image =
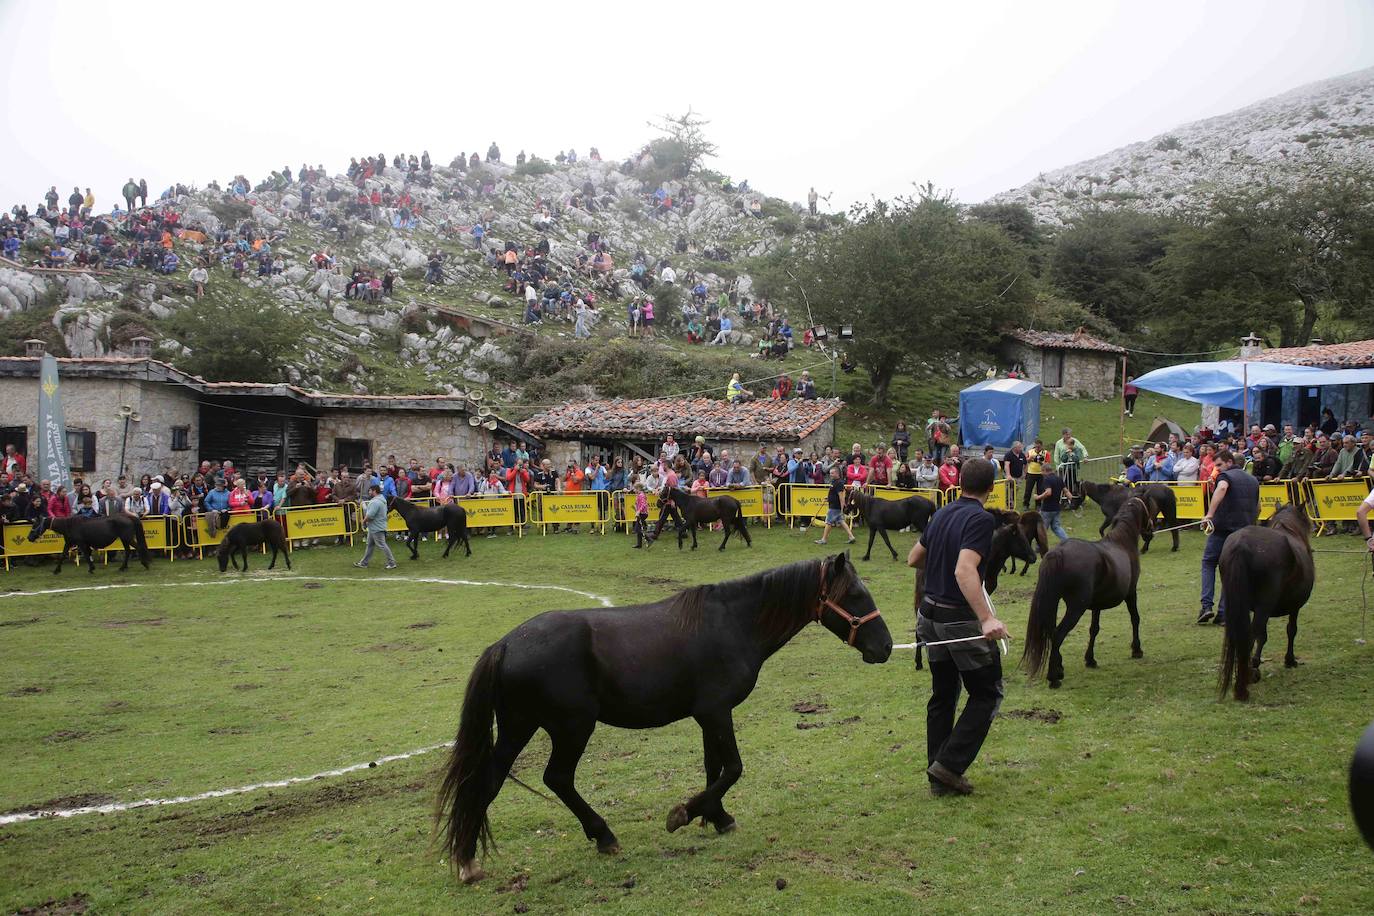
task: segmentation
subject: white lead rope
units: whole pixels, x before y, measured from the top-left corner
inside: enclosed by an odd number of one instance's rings
[[[892,649],[909,649],[913,650],[925,647],[934,647],[986,639],[984,635],[975,636],[928,642],[917,642],[906,644],[895,644]],[[987,591],[984,586],[983,595],[989,609],[995,618],[996,614],[995,608]],[[1003,639],[997,640],[1002,656],[1006,656],[1008,652],[1007,640]]]

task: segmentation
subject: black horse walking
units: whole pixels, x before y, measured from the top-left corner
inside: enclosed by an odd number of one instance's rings
[[[429,507],[421,507],[401,497],[393,497],[388,502],[388,507],[395,510],[406,523],[408,532],[404,543],[410,550],[412,560],[418,560],[418,542],[422,534],[440,531],[447,531],[447,544],[441,558],[447,558],[454,544],[461,541],[468,557],[472,555],[467,529],[466,510],[455,501]]]
[[[904,529],[909,526],[918,531],[923,531],[936,509],[935,503],[924,497],[915,495],[899,500],[888,500],[865,493],[859,488],[851,487],[844,491],[843,509],[847,514],[857,510],[869,530],[868,548],[861,560],[869,561],[875,538],[880,535],[895,561],[899,559],[898,553],[891,545],[887,531]]]
[[[637,729],[659,727],[690,716],[702,727],[707,788],[668,811],[667,830],[674,831],[699,817],[723,834],[736,825],[721,799],[743,773],[731,712],[750,695],[764,662],[810,622],[816,620],[873,664],[889,659],[892,639],[870,594],[845,555],[805,561],[715,585],[695,586],[654,604],[544,613],[520,625],[484,652],[470,675],[457,735],[437,801],[444,848],[465,882],[484,875],[476,859],[478,842],[485,853],[491,836],[486,811],[500,790],[517,756],[540,727],[552,738],[552,752],[543,776],[546,784],[578,818],[585,834],[604,853],[618,853],[620,844],[604,820],[578,793],[573,780],[577,764],[597,723]]]
[[[60,573],[68,553],[74,546],[78,552],[78,568],[83,558],[88,564],[90,574],[95,572],[94,555],[95,550],[106,548],[118,540],[123,547],[123,563],[119,571],[127,571],[131,555],[136,550],[144,568],[150,569],[150,557],[141,521],[132,515],[118,514],[94,518],[41,516],[33,525],[27,539],[32,542],[37,541],[42,534],[50,529],[62,535],[64,539],[63,548],[57,559],[54,574]]]
[[[1138,546],[1140,535],[1151,527],[1151,512],[1144,500],[1133,496],[1121,507],[1105,537],[1095,543],[1074,538],[1056,545],[1043,560],[1032,599],[1022,666],[1033,676],[1043,669],[1048,654],[1048,681],[1051,688],[1059,688],[1064,677],[1060,646],[1086,611],[1093,611],[1084,665],[1095,669],[1094,645],[1100,628],[1100,612],[1125,602],[1133,625],[1132,658],[1142,658],[1137,601],[1140,560]],[[1066,608],[1063,620],[1056,625],[1057,609],[1062,598]]]
[[[752,547],[752,542],[739,501],[731,496],[700,497],[683,490],[665,486],[660,495],[660,515],[650,541],[657,539],[667,518],[673,517],[677,528],[679,549],[681,549],[686,535],[690,530],[693,550],[698,548],[696,531],[697,525],[721,521],[725,536],[719,548],[724,551],[732,533],[737,531],[745,541],[747,546]]]
[[[1025,576],[1031,565],[1037,561],[1037,556],[1042,559],[1049,553],[1048,532],[1043,517],[1038,510],[1023,511],[1015,523],[1026,543],[1035,547],[1027,556],[1012,550],[1007,551],[1011,573],[1016,574],[1016,559],[1024,560],[1020,575]]]
[[[1151,519],[1163,519],[1164,527],[1172,528],[1172,551],[1178,551],[1180,544],[1178,525],[1176,495],[1172,488],[1159,484],[1149,484],[1137,487],[1129,487],[1119,484],[1098,484],[1086,481],[1082,485],[1085,494],[1100,505],[1105,516],[1099,530],[1100,537],[1113,522],[1123,505],[1132,497],[1141,498],[1151,513]],[[1142,554],[1147,552],[1154,534],[1150,528],[1142,533]]]
[[[231,561],[235,569],[239,569],[238,556],[243,558],[242,572],[248,572],[248,550],[266,544],[270,546],[272,554],[268,569],[273,569],[280,553],[284,558],[288,571],[292,568],[287,540],[281,524],[272,518],[260,521],[239,523],[230,527],[219,544],[217,555],[220,571],[226,572]]]
[[[1227,608],[1219,689],[1223,697],[1234,680],[1234,699],[1248,701],[1250,682],[1259,682],[1262,651],[1267,640],[1267,621],[1273,617],[1288,616],[1285,667],[1297,667],[1294,646],[1299,611],[1310,597],[1316,574],[1310,542],[1310,521],[1300,505],[1284,505],[1262,524],[1245,527],[1227,538],[1220,561],[1222,583],[1227,599]]]

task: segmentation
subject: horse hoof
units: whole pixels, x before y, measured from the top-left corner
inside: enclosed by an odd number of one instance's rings
[[[1132,659],[1138,659],[1143,658],[1143,651],[1140,649],[1133,649],[1131,655]]]
[[[1286,658],[1284,663],[1286,668],[1295,668],[1299,666],[1299,661],[1295,658]]]
[[[1251,675],[1251,683],[1258,683],[1261,679],[1261,674],[1258,668],[1253,668]]]
[[[734,832],[737,828],[737,823],[733,817],[729,817],[727,821],[715,825],[716,832],[720,835]]]
[[[602,843],[598,842],[597,847],[598,853],[606,855],[619,855],[622,850],[618,841],[613,840],[607,843]]]
[[[666,825],[667,831],[671,833],[687,825],[691,820],[685,805],[680,804],[669,810]]]
[[[1048,682],[1048,686],[1052,689],[1059,689],[1062,683],[1062,680],[1052,680]]]
[[[1098,665],[1094,659],[1085,659],[1085,667],[1092,669],[1096,669]]]
[[[485,877],[485,872],[479,863],[474,860],[459,864],[459,876],[463,883],[467,884],[471,884],[481,880]]]

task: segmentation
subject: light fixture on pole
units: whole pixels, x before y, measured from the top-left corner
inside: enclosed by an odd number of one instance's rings
[[[126,473],[125,462],[129,425],[130,421],[139,422],[142,416],[129,405],[125,404],[118,409],[117,416],[123,419],[123,431],[118,474]]]

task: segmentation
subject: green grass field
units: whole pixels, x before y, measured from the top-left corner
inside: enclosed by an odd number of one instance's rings
[[[623,854],[598,857],[569,812],[508,783],[491,812],[499,847],[480,886],[459,886],[428,845],[437,752],[300,785],[168,807],[0,826],[2,911],[57,901],[105,912],[598,912],[989,912],[1366,913],[1374,910],[1374,860],[1347,813],[1345,776],[1354,742],[1374,711],[1374,646],[1359,647],[1361,558],[1319,553],[1317,591],[1302,617],[1296,671],[1282,668],[1282,624],[1272,627],[1264,678],[1248,706],[1216,702],[1219,631],[1194,626],[1200,535],[1186,531],[1180,553],[1153,552],[1144,559],[1142,660],[1131,661],[1125,609],[1105,613],[1095,672],[1082,668],[1086,622],[1066,644],[1066,684],[1057,692],[1009,670],[1007,703],[971,776],[979,790],[972,798],[932,800],[925,791],[924,711],[929,681],[901,651],[885,666],[868,666],[833,636],[811,626],[773,659],[735,720],[746,773],[727,799],[741,829],[725,838],[692,826],[669,836],[663,817],[702,784],[700,733],[692,723],[642,733],[599,728],[579,769],[579,788],[621,838]],[[433,545],[396,572],[352,570],[358,550],[323,548],[295,552],[295,570],[221,576],[210,562],[158,563],[151,573],[22,568],[0,576],[0,711],[0,812],[186,794],[314,773],[452,739],[468,669],[482,649],[520,621],[545,609],[592,604],[580,595],[511,585],[554,585],[630,602],[819,554],[811,533],[776,529],[722,555],[711,536],[695,554],[663,544],[641,553],[622,535],[476,539],[473,558],[441,562]],[[913,633],[910,569],[879,555],[862,569],[899,642]],[[994,600],[1015,634],[1023,631],[1035,570],[1025,578],[1005,578]],[[539,735],[517,764],[517,775],[538,788],[548,743]],[[143,587],[32,596],[23,592],[115,583]],[[1099,516],[1088,510],[1069,527],[1094,537]],[[510,585],[424,584],[424,576]],[[1355,548],[1353,538],[1328,538],[1320,546]],[[893,536],[902,551],[914,536]]]

